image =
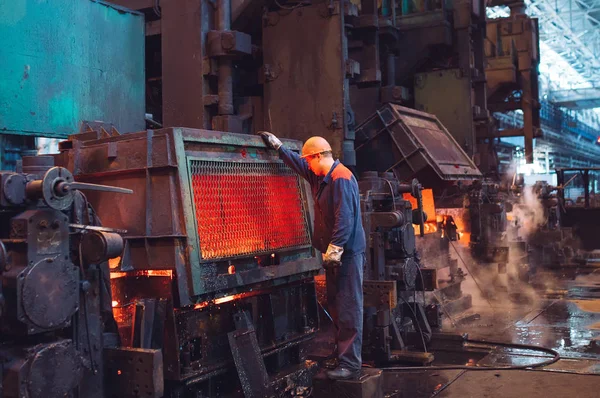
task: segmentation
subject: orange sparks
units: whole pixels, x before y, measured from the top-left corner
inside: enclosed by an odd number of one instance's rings
[[[118,304],[118,301],[113,300],[112,303],[112,307],[114,307],[118,306],[119,302]]]
[[[228,296],[216,299],[214,302],[216,303],[214,304],[221,304],[227,302],[232,301],[237,297],[234,295],[230,296]]]
[[[259,294],[260,292],[256,291],[252,292],[241,293],[233,295],[217,298],[213,300],[205,301],[194,305],[194,310],[202,309],[212,304],[217,305],[225,303]]]

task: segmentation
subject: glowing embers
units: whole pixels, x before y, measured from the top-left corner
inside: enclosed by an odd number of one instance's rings
[[[120,264],[121,260],[121,256],[114,258],[108,260],[109,268],[110,269],[112,270],[118,268]]]
[[[279,163],[244,163],[201,161],[192,160],[190,164],[193,192],[201,254],[202,259],[224,258],[273,251],[279,249],[300,247],[310,245],[307,222],[305,216],[298,178],[287,166]]]
[[[447,238],[454,241],[458,241],[462,245],[468,246],[471,234],[469,231],[470,224],[469,226],[468,210],[464,208],[445,208],[437,210],[437,220],[442,230],[442,238]],[[446,233],[451,234],[446,237]]]
[[[438,224],[435,217],[436,212],[433,193],[432,189],[422,189],[422,194],[423,212],[427,215],[428,219],[424,224],[424,234],[430,234],[438,232]],[[403,193],[403,199],[409,201],[413,209],[418,209],[417,200],[412,195],[408,193]],[[420,235],[420,224],[414,224],[415,234]]]

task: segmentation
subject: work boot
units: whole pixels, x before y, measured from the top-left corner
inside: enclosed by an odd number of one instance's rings
[[[360,376],[360,370],[352,370],[343,367],[339,367],[333,370],[327,371],[327,375],[329,379],[336,380],[346,380],[350,379],[357,380]]]

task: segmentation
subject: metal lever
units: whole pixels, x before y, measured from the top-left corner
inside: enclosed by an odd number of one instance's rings
[[[420,228],[420,237],[424,237],[424,227],[425,217],[423,209],[422,192],[423,188],[417,179],[412,179],[412,190],[411,195],[417,199],[417,205],[420,216],[419,224]]]
[[[422,195],[422,190],[423,188],[416,178],[412,180],[411,184],[400,184],[398,189],[400,193],[410,193],[417,201],[417,205],[419,216],[420,236],[423,237],[424,235],[424,226],[425,218],[423,210]]]
[[[89,190],[109,192],[128,194],[132,194],[134,190],[119,187],[109,186],[104,185],[87,183],[75,182],[62,182],[57,185],[57,190],[62,193],[67,193],[72,190]]]
[[[128,231],[123,229],[119,229],[97,226],[86,225],[70,223],[68,227],[81,230],[91,230],[96,231],[113,233],[122,234],[127,234]]]
[[[420,237],[424,237],[424,213],[423,209],[422,196],[420,191],[419,190],[419,194],[417,197],[417,202],[418,210],[420,214],[419,227],[420,225]]]

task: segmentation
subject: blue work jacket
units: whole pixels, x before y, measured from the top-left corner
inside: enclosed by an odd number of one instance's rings
[[[360,206],[360,196],[357,182],[352,172],[337,160],[335,162],[325,177],[319,177],[309,169],[307,161],[291,150],[281,146],[279,150],[280,157],[289,167],[310,183],[315,206],[315,216],[314,229],[312,237],[312,244],[318,250],[325,253],[330,243],[344,249],[344,254],[350,255],[364,252],[366,246],[365,235],[362,224]]]

